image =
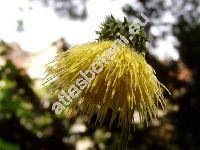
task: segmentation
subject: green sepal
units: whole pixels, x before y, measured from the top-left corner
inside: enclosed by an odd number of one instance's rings
[[[129,27],[131,24],[132,23],[128,21],[126,17],[124,17],[124,21],[123,22],[115,19],[112,15],[111,15],[105,22],[101,24],[100,31],[96,31],[96,32],[99,36],[98,41],[109,40],[113,40],[120,39],[119,35],[117,34],[119,33],[123,36],[129,41],[128,46],[129,46],[135,50],[135,51],[139,53],[143,53],[147,51],[146,43],[148,40],[143,27],[140,27],[140,30],[138,34],[131,34],[129,31]],[[134,37],[131,39],[129,39],[130,36]]]

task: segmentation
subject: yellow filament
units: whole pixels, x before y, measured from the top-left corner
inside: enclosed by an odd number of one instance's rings
[[[154,69],[146,62],[144,54],[139,54],[127,46],[118,45],[119,48],[116,52],[116,54],[111,61],[105,57],[109,63],[104,65],[103,71],[96,75],[94,79],[82,92],[78,101],[72,101],[71,106],[76,107],[81,100],[81,105],[80,105],[83,115],[87,115],[90,119],[96,112],[97,116],[96,123],[102,123],[109,109],[112,110],[111,121],[111,125],[115,119],[119,116],[119,126],[127,127],[127,125],[134,124],[134,112],[138,110],[141,121],[146,121],[148,124],[148,118],[151,119],[157,118],[158,104],[165,108],[165,103],[161,88],[162,86],[167,90],[156,78]],[[76,79],[81,78],[79,71],[91,70],[91,64],[97,59],[97,55],[103,54],[107,49],[112,47],[113,41],[104,41],[100,42],[94,42],[73,47],[69,51],[58,54],[52,62],[47,65],[47,75],[46,80],[49,81],[55,78],[53,85],[54,90],[62,90],[67,91],[70,86],[76,83]]]

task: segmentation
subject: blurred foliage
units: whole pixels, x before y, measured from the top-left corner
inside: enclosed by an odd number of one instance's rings
[[[200,20],[199,15],[200,15],[200,11],[199,7],[200,5],[200,1],[198,0],[154,0],[150,1],[146,0],[137,0],[135,4],[126,4],[123,8],[123,10],[131,20],[137,17],[140,18],[140,12],[142,12],[147,15],[147,16],[150,20],[146,26],[145,27],[146,31],[148,34],[149,42],[151,46],[156,47],[156,43],[158,39],[162,39],[166,40],[167,36],[171,35],[172,34],[172,30],[174,23],[178,23],[180,17],[183,17],[188,23],[193,24],[199,24]],[[153,28],[157,28],[159,32],[158,36],[149,32],[151,32]],[[170,18],[171,17],[169,17],[171,14],[175,18],[172,22]],[[163,16],[168,16],[167,18],[163,18]]]
[[[8,54],[10,50],[10,48],[4,41],[0,41],[0,56]]]
[[[65,17],[67,16],[73,19],[82,19],[80,20],[86,19],[87,15],[86,2],[88,0],[38,0],[36,1],[41,1],[44,5],[49,7],[53,7],[56,13],[61,17]],[[30,1],[34,1],[36,0],[32,0]]]
[[[179,42],[179,45],[176,45],[181,58],[176,61],[171,60],[165,61],[160,61],[148,52],[147,56],[147,60],[155,69],[157,73],[157,77],[170,89],[172,95],[167,97],[168,108],[164,111],[159,112],[160,116],[159,120],[153,121],[147,128],[142,124],[137,124],[131,132],[127,149],[146,150],[200,150],[200,88],[200,40],[199,7],[199,0],[192,0],[178,1],[171,5],[167,5],[165,1],[161,1],[151,0],[153,1],[140,0],[138,5],[142,11],[149,15],[151,20],[146,29],[149,31],[151,27],[156,26],[163,25],[159,18],[167,11],[173,12],[176,17],[176,24],[170,24],[170,31],[163,32],[161,36],[153,37],[150,42],[155,41],[155,39],[164,37],[168,34],[173,34]],[[56,97],[46,97],[49,93],[45,88],[40,91],[34,89],[35,80],[30,79],[26,74],[25,70],[17,68],[6,56],[10,49],[9,45],[1,40],[0,45],[0,135],[0,150],[36,149],[40,150],[63,149],[83,149],[87,145],[93,149],[115,149],[120,139],[120,130],[114,125],[110,130],[105,128],[105,124],[109,124],[109,115],[106,119],[104,123],[101,127],[97,126],[93,127],[93,119],[90,124],[86,124],[86,118],[78,116],[79,112],[76,109],[72,114],[68,115],[64,114],[60,116],[56,116],[51,110],[50,106]],[[134,5],[125,5],[124,10],[130,18],[135,15],[138,10]],[[189,6],[193,9],[188,9]]]
[[[0,149],[3,150],[19,150],[20,149],[18,145],[11,143],[5,141],[0,138]]]

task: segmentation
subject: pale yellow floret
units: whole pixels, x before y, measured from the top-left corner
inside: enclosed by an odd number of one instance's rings
[[[158,80],[155,75],[155,72],[151,66],[146,62],[144,54],[139,54],[127,46],[118,45],[119,49],[117,49],[115,55],[112,60],[110,60],[104,56],[108,61],[110,63],[104,65],[103,71],[96,75],[93,81],[83,90],[78,99],[78,101],[72,101],[71,107],[77,106],[78,102],[81,102],[80,109],[83,115],[87,115],[90,119],[96,113],[97,115],[96,122],[101,124],[109,110],[112,110],[111,125],[118,116],[119,126],[127,127],[129,125],[134,123],[133,113],[138,110],[141,121],[147,121],[158,117],[158,104],[164,108],[165,108],[165,103],[161,88],[164,87]],[[53,85],[54,90],[62,91],[61,90],[67,91],[70,85],[75,84],[77,79],[81,77],[79,72],[82,71],[91,69],[91,65],[96,59],[98,54],[102,55],[108,48],[112,47],[113,41],[104,41],[100,42],[95,42],[73,47],[69,51],[58,54],[53,62],[47,65],[47,81],[51,80],[55,77],[55,81]]]

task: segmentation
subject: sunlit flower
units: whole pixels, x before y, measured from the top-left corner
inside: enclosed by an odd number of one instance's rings
[[[58,109],[63,110],[68,105],[72,108],[79,106],[82,113],[90,119],[95,114],[97,114],[96,123],[101,124],[105,118],[109,110],[112,110],[110,124],[112,124],[114,120],[118,120],[118,125],[126,128],[132,124],[134,124],[134,112],[138,111],[141,122],[142,122],[157,118],[158,114],[157,113],[159,107],[165,108],[164,98],[162,92],[162,86],[166,89],[156,78],[154,69],[146,62],[144,53],[138,53],[128,46],[120,44],[116,44],[117,48],[113,48],[114,41],[106,41],[94,42],[73,47],[66,52],[59,53],[53,61],[47,65],[47,74],[46,81],[55,80],[53,83],[53,89],[59,97],[59,103],[63,106],[54,105],[52,109]]]

